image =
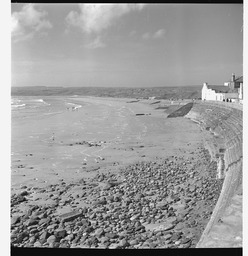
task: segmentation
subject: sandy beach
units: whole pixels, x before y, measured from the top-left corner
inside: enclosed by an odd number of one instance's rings
[[[148,100],[137,100],[110,98],[78,97],[48,97],[44,99],[46,110],[34,109],[12,114],[11,199],[12,232],[11,241],[13,246],[36,247],[107,248],[180,248],[195,247],[208,221],[221,189],[222,180],[216,180],[216,163],[211,161],[208,151],[203,148],[208,135],[204,133],[197,124],[183,117],[169,118],[163,108],[168,101],[153,102]],[[62,215],[68,213],[69,219]],[[78,105],[76,109],[71,108]]]
[[[158,158],[180,154],[184,155],[197,148],[202,142],[201,132],[198,126],[189,120],[184,118],[172,119],[167,119],[164,110],[154,110],[157,106],[146,100],[130,103],[130,99],[88,98],[72,98],[67,100],[84,105],[76,111],[68,111],[64,106],[57,110],[35,116],[36,109],[21,119],[19,114],[19,120],[12,120],[12,189],[18,189],[21,185],[42,186],[57,182],[60,178],[66,181],[77,180],[85,176],[85,172],[90,169],[99,168],[98,170],[117,170],[119,166],[138,161],[154,160]],[[139,116],[135,114],[146,114]]]

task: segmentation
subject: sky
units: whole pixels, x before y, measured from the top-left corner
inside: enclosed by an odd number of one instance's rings
[[[102,87],[145,87],[201,85],[205,82],[211,84],[220,85],[229,80],[232,73],[243,76],[243,5],[239,4],[83,4],[15,4],[11,3],[11,86],[40,86],[87,87],[91,86]]]

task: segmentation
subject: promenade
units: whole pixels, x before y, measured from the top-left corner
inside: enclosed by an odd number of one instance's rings
[[[233,103],[202,102],[200,103],[196,103],[187,117],[198,122],[200,126],[208,132],[212,133],[213,137],[212,141],[207,142],[213,158],[219,163],[217,172],[218,178],[224,178],[224,181],[221,193],[210,220],[207,225],[196,247],[198,248],[229,247],[242,247],[243,234],[242,229],[242,202],[243,198],[242,193],[242,162],[243,158],[242,147],[243,123],[242,118],[242,105]]]

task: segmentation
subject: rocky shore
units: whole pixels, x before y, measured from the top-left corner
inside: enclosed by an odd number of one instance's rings
[[[189,158],[174,156],[152,162],[139,162],[123,167],[115,172],[96,173],[90,178],[83,178],[77,182],[67,183],[62,180],[56,184],[50,185],[46,188],[30,187],[22,186],[22,193],[11,195],[11,246],[18,247],[91,248],[107,248],[111,249],[126,248],[194,248],[199,240],[202,233],[209,219],[220,194],[223,180],[216,179],[216,172],[217,166],[216,162],[211,162],[209,152],[202,148],[198,148]]]

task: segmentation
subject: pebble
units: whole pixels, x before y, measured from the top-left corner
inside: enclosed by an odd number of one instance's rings
[[[47,238],[47,242],[50,244],[57,241],[57,240],[56,236],[52,235]]]
[[[41,247],[43,245],[38,241],[36,241],[33,245],[33,247]]]
[[[203,230],[206,222],[196,207],[204,209],[204,217],[209,218],[214,206],[213,198],[218,198],[222,183],[214,183],[214,175],[209,168],[209,176],[204,178],[207,182],[194,182],[199,178],[196,170],[192,175],[192,165],[189,169],[189,173],[186,172],[189,162],[185,161],[183,167],[181,157],[174,160],[155,162],[140,162],[121,169],[119,173],[99,175],[73,183],[67,183],[63,182],[43,189],[36,190],[37,196],[42,193],[51,193],[54,200],[44,208],[39,206],[29,207],[30,212],[23,216],[12,216],[11,243],[17,246],[33,246],[71,248],[165,248],[183,248],[194,247],[200,236],[200,231],[195,233],[191,230]],[[19,204],[33,201],[19,194],[11,197],[12,213],[18,212]],[[75,207],[75,211],[69,211],[64,214],[58,215],[57,211],[60,207],[57,202],[60,202],[62,208],[66,206]],[[202,196],[209,199],[207,204],[197,205]],[[201,160],[202,166],[206,166],[209,161],[202,156]],[[108,181],[100,190],[99,181]],[[78,188],[82,189],[85,197],[79,192]],[[80,202],[88,205],[80,208]],[[29,193],[34,193],[28,188],[24,188]],[[207,184],[203,191],[203,184]],[[74,204],[77,199],[79,204]],[[198,167],[201,162],[197,162]]]
[[[120,246],[125,248],[125,247],[129,245],[129,244],[126,239],[121,239],[123,240],[120,240],[119,244]]]
[[[14,225],[20,221],[20,216],[15,216],[11,218],[11,225]]]

